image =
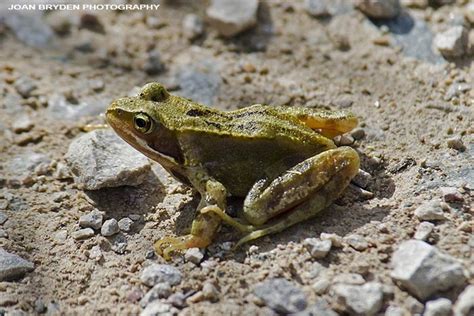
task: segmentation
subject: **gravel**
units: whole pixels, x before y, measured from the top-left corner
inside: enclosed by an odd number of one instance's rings
[[[435,226],[433,223],[427,222],[421,222],[418,226],[414,236],[414,239],[425,241],[428,239],[432,232]]]
[[[263,300],[266,305],[278,313],[295,313],[303,310],[306,308],[307,304],[306,298],[303,292],[291,282],[281,278],[276,278],[274,279],[270,279],[260,283],[255,286],[253,292],[256,296]]]
[[[197,265],[201,262],[204,257],[204,255],[202,251],[198,248],[190,248],[186,250],[185,255],[185,260],[189,262],[191,262]]]
[[[133,220],[129,219],[131,218],[125,217],[127,218],[123,218],[118,221],[118,226],[121,231],[126,232],[130,232],[131,228],[133,224]]]
[[[76,138],[70,145],[67,153],[65,157],[70,168],[74,175],[75,182],[82,184],[86,190],[96,190],[107,187],[130,186],[136,186],[142,183],[150,170],[150,164],[147,158],[138,152],[122,140],[111,130],[96,130]]]
[[[454,315],[457,316],[472,316],[474,313],[474,285],[468,285],[459,296],[454,306]]]
[[[71,235],[75,240],[82,240],[87,239],[94,236],[94,230],[90,228],[85,228],[73,232]]]
[[[230,0],[212,0],[210,5],[207,9],[206,12],[210,25],[218,31],[222,36],[229,37],[233,36],[255,26],[257,22],[257,18],[258,0],[242,0],[238,1]]]
[[[355,3],[356,7],[367,16],[373,18],[386,19],[393,18],[400,14],[401,8],[399,0],[356,0]]]
[[[30,131],[34,126],[34,122],[33,121],[30,117],[29,115],[23,114],[14,120],[12,126],[12,130],[16,133],[21,133]]]
[[[365,238],[363,236],[356,234],[351,234],[345,237],[344,236],[344,241],[353,248],[359,251],[362,251],[368,248],[369,245]]]
[[[445,220],[446,218],[439,200],[432,200],[424,203],[418,207],[415,211],[415,215],[419,220],[426,221],[432,221]]]
[[[303,241],[303,244],[306,248],[313,258],[317,259],[324,258],[329,252],[331,248],[332,244],[331,240],[321,240],[317,238],[308,238]]]
[[[145,308],[140,314],[140,316],[170,316],[175,315],[177,311],[175,311],[173,307],[171,305],[158,301],[154,301]]]
[[[467,45],[468,34],[466,29],[462,26],[452,26],[447,30],[443,32],[436,35],[434,40],[434,44],[438,51],[445,57],[457,57],[462,56],[465,52]]]
[[[169,297],[172,293],[171,286],[167,283],[158,283],[149,290],[143,297],[140,301],[139,305],[143,308],[144,308],[150,304],[150,303],[159,299],[165,299]]]
[[[115,219],[107,219],[103,224],[101,228],[101,235],[105,236],[106,237],[112,236],[116,234],[120,231],[117,220]]]
[[[88,214],[81,216],[79,220],[79,225],[84,228],[92,228],[97,230],[101,228],[102,227],[103,217],[102,213],[97,210],[93,210]]]
[[[15,254],[10,253],[6,251],[2,248],[0,248],[0,281],[8,281],[17,279],[22,278],[25,274],[34,270],[34,265],[31,261],[26,260]]]
[[[371,174],[361,169],[360,169],[358,173],[356,175],[352,180],[352,182],[356,184],[358,186],[365,189],[372,182],[372,178]]]
[[[440,298],[435,300],[429,301],[426,303],[425,308],[423,315],[424,316],[451,316],[452,304],[450,300],[445,298]]]
[[[448,148],[454,149],[458,151],[465,151],[466,147],[463,142],[461,137],[460,136],[457,136],[450,138],[447,140],[447,144]]]
[[[371,282],[363,285],[338,284],[333,286],[331,290],[337,301],[347,313],[358,315],[374,315],[382,308],[383,294],[383,287],[381,283]]]
[[[332,233],[321,233],[320,235],[320,239],[323,240],[330,240],[332,244],[333,247],[339,248],[343,246],[343,238],[340,236],[336,234]]]
[[[392,263],[393,269],[391,273],[391,277],[410,293],[423,300],[440,291],[446,290],[459,285],[463,283],[466,279],[462,264],[451,256],[441,253],[434,247],[422,241],[416,240],[410,240],[402,243],[395,252],[392,257]]]
[[[200,36],[204,33],[204,24],[202,20],[198,15],[194,14],[187,14],[183,19],[182,26],[184,35],[189,39],[191,40],[196,38]]]
[[[142,283],[146,285],[151,287],[159,283],[165,282],[173,286],[179,284],[181,281],[182,275],[181,277],[181,272],[174,267],[169,265],[161,264],[152,264],[147,267],[142,271],[141,278]]]
[[[454,202],[454,203],[459,202],[463,202],[464,200],[463,196],[462,195],[457,188],[453,187],[441,187],[440,190],[444,200],[445,201],[449,203]]]

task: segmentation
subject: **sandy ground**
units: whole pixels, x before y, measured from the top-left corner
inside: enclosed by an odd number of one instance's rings
[[[92,12],[93,17],[80,19],[82,12],[52,12],[44,17],[43,22],[67,33],[63,35],[54,34],[46,48],[36,48],[19,41],[7,27],[0,28],[0,208],[9,218],[1,227],[6,234],[0,240],[2,248],[35,263],[34,271],[13,282],[0,282],[3,310],[30,313],[44,312],[43,303],[50,314],[137,314],[142,310],[137,302],[148,289],[140,280],[140,272],[151,262],[166,263],[161,257],[151,256],[152,242],[163,236],[172,234],[190,218],[195,204],[191,191],[173,180],[159,168],[139,187],[122,187],[86,193],[69,178],[60,175],[69,143],[83,133],[83,124],[102,122],[98,116],[113,99],[125,95],[147,82],[159,81],[181,94],[180,76],[185,69],[195,68],[207,75],[212,85],[190,95],[212,100],[214,106],[224,109],[234,109],[257,103],[314,106],[348,109],[358,116],[366,136],[354,143],[362,158],[362,168],[371,174],[366,190],[373,194],[349,191],[339,201],[312,220],[245,246],[236,252],[222,251],[223,243],[239,237],[225,226],[199,266],[177,256],[172,263],[182,272],[183,280],[172,292],[190,294],[200,291],[204,283],[211,283],[219,290],[215,299],[192,302],[177,310],[183,315],[231,315],[275,314],[252,294],[253,284],[272,277],[285,277],[304,291],[309,305],[322,296],[334,310],[341,311],[331,292],[316,294],[312,286],[322,276],[328,278],[343,273],[360,273],[365,280],[382,282],[387,289],[380,315],[390,306],[398,306],[408,314],[419,312],[419,302],[397,286],[390,277],[392,254],[402,241],[412,238],[420,222],[413,212],[422,202],[443,198],[440,187],[455,187],[462,195],[464,202],[449,205],[445,221],[437,221],[427,242],[463,262],[469,284],[474,282],[472,220],[473,154],[473,88],[447,100],[446,93],[454,82],[463,82],[471,86],[474,81],[473,56],[446,61],[438,55],[433,62],[408,56],[394,35],[376,26],[361,13],[353,10],[324,19],[315,19],[305,12],[300,2],[267,1],[260,5],[258,28],[231,39],[222,39],[212,27],[206,27],[205,34],[190,42],[183,34],[182,19],[187,13],[203,12],[203,5],[196,2],[163,5],[157,12]],[[114,237],[106,238],[98,234],[84,241],[75,241],[70,234],[79,228],[78,218],[94,209],[104,212],[104,217],[120,219],[131,214],[137,215],[131,231],[121,235],[128,241],[125,253],[113,252]],[[346,244],[331,250],[324,259],[313,259],[302,245],[305,238],[318,236],[322,233],[334,233],[342,237],[354,234],[362,236],[369,244],[358,251]],[[450,11],[462,7],[461,2],[448,8],[409,11],[413,17],[448,16]],[[150,54],[159,53],[164,70],[156,74],[149,70]],[[448,139],[462,136],[463,151],[448,147]],[[432,18],[429,25],[434,30],[441,29],[448,19]],[[25,80],[36,88],[22,97],[18,91]],[[103,257],[99,260],[90,259],[90,249],[100,245]],[[32,122],[23,132],[14,129],[26,115]],[[462,287],[439,294],[455,301]],[[66,238],[58,237],[58,232],[66,230]],[[31,162],[36,153],[39,163]]]

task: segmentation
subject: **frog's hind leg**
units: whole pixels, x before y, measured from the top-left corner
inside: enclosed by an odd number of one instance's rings
[[[248,195],[244,203],[244,216],[255,228],[238,242],[237,246],[249,241],[263,236],[281,231],[288,227],[312,217],[331,204],[344,190],[359,170],[359,156],[351,147],[340,147],[309,158],[289,170],[274,180],[267,186],[257,183]],[[276,218],[273,223],[262,225],[279,214],[281,218]]]

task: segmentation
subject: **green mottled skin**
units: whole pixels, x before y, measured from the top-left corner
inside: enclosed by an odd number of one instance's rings
[[[324,191],[325,186],[331,186],[331,180],[338,182],[332,191],[324,194],[331,196],[318,202],[315,208],[322,209],[339,195],[355,174],[359,163],[357,153],[348,147],[337,149],[330,138],[348,131],[357,125],[357,119],[349,113],[316,110],[302,107],[286,107],[255,105],[235,111],[224,112],[204,106],[178,96],[170,95],[159,83],[152,83],[143,87],[138,96],[119,99],[113,102],[107,110],[107,120],[117,133],[138,150],[159,163],[180,180],[195,187],[201,194],[202,198],[198,213],[190,235],[182,238],[165,238],[157,247],[159,252],[165,243],[165,257],[169,251],[195,246],[205,247],[210,243],[222,220],[256,236],[251,239],[260,237],[262,229],[258,229],[269,219],[283,212],[288,212],[289,218],[302,205],[315,200],[314,195]],[[230,195],[245,198],[243,216],[248,224],[229,218],[225,213],[225,198]],[[149,127],[137,128],[137,117],[151,122]],[[297,218],[282,224],[292,225]],[[296,185],[297,190],[289,190]],[[271,233],[267,227],[265,233]]]

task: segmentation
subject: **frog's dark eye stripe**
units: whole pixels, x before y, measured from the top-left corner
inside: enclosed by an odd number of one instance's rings
[[[154,127],[153,120],[147,115],[143,113],[139,113],[134,116],[134,126],[136,130],[142,133],[146,134],[150,133],[153,129]]]

